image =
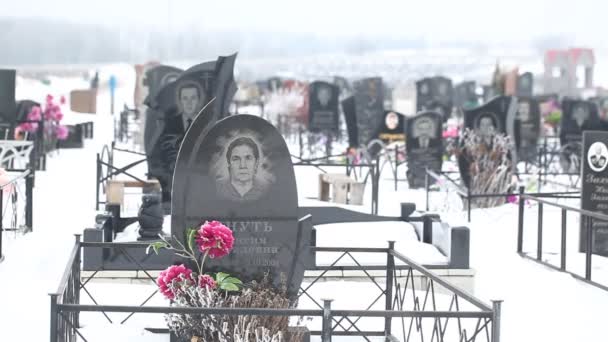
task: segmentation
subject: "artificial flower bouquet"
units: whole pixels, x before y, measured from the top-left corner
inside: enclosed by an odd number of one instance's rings
[[[205,273],[205,262],[208,258],[215,259],[223,258],[231,252],[234,244],[233,232],[219,221],[206,222],[197,229],[187,229],[184,244],[175,238],[171,242],[164,239],[149,245],[148,252],[152,249],[157,254],[162,249],[168,249],[186,260],[194,269],[189,268],[187,264],[173,265],[161,272],[157,280],[159,290],[175,307],[228,308],[286,308],[290,306],[290,302],[285,292],[273,288],[268,280],[244,284],[240,279],[223,272]],[[255,342],[260,341],[271,342],[286,341],[284,335],[289,321],[288,317],[181,314],[168,314],[166,317],[169,329],[181,339],[194,342]]]

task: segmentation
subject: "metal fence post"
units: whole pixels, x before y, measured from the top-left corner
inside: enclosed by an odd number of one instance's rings
[[[518,225],[517,248],[517,252],[522,254],[523,250],[524,217],[525,203],[525,199],[523,198],[524,190],[525,190],[524,186],[519,186],[519,201],[518,206],[519,204],[518,215]]]
[[[471,222],[471,192],[470,187],[467,187],[467,214],[468,222]]]
[[[538,206],[538,211],[537,242],[537,260],[541,261],[542,260],[543,238],[543,203],[539,203]]]
[[[395,191],[399,190],[398,189],[398,165],[399,167],[398,158],[398,146],[395,146],[395,162],[394,175],[394,179]]]
[[[561,259],[560,266],[561,270],[565,271],[566,269],[566,249],[567,239],[566,241],[567,235],[567,211],[566,209],[562,209],[561,231]]]
[[[30,232],[33,231],[33,199],[34,177],[34,169],[31,169],[30,174],[28,174],[25,181],[26,183],[26,226]]]
[[[0,260],[1,262],[4,258],[2,250],[3,240],[3,236],[4,232],[3,227],[3,209],[2,211],[3,205],[3,193],[4,192],[0,191]]]
[[[492,342],[500,342],[500,336],[501,314],[501,306],[503,301],[501,300],[496,300],[492,301],[493,308],[492,309],[492,325],[493,323],[492,330]]]
[[[425,168],[425,182],[426,200],[426,210],[428,213],[429,209],[429,179],[428,168]]]
[[[58,342],[58,310],[57,305],[58,295],[56,294],[50,294],[51,303],[50,320],[50,342]]]
[[[395,245],[395,241],[390,241],[388,242],[387,265],[385,301],[385,310],[390,311],[393,309],[392,305],[394,273],[395,269],[395,265],[394,256],[392,253]],[[387,316],[385,319],[385,337],[389,337],[392,333],[391,334],[392,326],[391,328],[392,318]]]
[[[332,323],[331,302],[334,300],[328,299],[322,299],[324,304],[323,310],[322,333],[322,342],[331,342],[332,336]]]
[[[586,251],[585,258],[586,256],[585,269],[585,280],[591,280],[592,264],[592,256],[593,240],[592,217],[585,217],[586,221],[587,238],[586,243]]]
[[[96,210],[99,210],[99,202],[100,188],[101,168],[100,159],[100,155],[101,154],[97,153],[96,166],[97,170],[96,171],[96,201],[95,199],[96,205]]]

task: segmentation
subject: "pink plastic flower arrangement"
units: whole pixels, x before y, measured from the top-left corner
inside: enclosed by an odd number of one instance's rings
[[[179,287],[193,282],[192,275],[192,270],[188,269],[183,265],[174,265],[161,272],[157,280],[157,284],[161,293],[168,299],[174,299],[175,295],[175,289],[178,289]]]
[[[51,135],[59,140],[63,140],[67,139],[68,135],[67,127],[60,124],[64,116],[60,106],[65,104],[65,98],[62,96],[58,105],[54,103],[54,97],[51,95],[47,95],[44,110],[38,106],[34,106],[27,115],[26,118],[27,122],[22,123],[18,127],[19,132],[26,132],[33,133],[37,131],[39,126],[39,122],[44,121],[45,135]]]
[[[230,253],[233,247],[234,239],[232,232],[229,228],[217,221],[210,221],[212,222],[207,222],[200,227],[196,234],[196,241],[199,251],[207,254],[212,258],[220,258]]]
[[[204,274],[204,264],[207,256],[217,259],[221,258],[229,254],[233,248],[235,240],[231,229],[219,222],[213,221],[204,223],[197,229],[187,229],[186,234],[186,240],[184,245],[174,237],[180,247],[175,247],[168,241],[161,237],[161,241],[155,242],[149,245],[148,251],[152,248],[157,254],[162,248],[174,251],[176,255],[187,258],[197,269],[196,273],[183,265],[171,266],[162,272],[157,279],[157,285],[165,297],[172,300],[177,296],[186,295],[183,290],[194,287],[214,291],[218,289],[226,291],[238,291],[243,284],[238,278],[232,277],[225,273],[219,272],[213,277],[208,274]],[[202,258],[198,257],[202,254]]]

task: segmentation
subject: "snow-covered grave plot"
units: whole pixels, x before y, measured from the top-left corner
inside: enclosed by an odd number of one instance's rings
[[[83,150],[68,150],[55,152],[49,159],[46,171],[36,173],[34,222],[37,228],[34,232],[10,241],[4,252],[6,258],[0,265],[0,341],[46,341],[49,337],[49,292],[54,292],[66,265],[73,243],[73,234],[82,232],[83,227],[92,227],[95,214],[94,205],[95,154],[113,139],[113,121],[109,114],[109,93],[104,89],[100,89],[98,114],[92,117],[95,122],[95,140],[87,142]],[[608,303],[608,297],[604,291],[578,281],[566,274],[554,271],[522,258],[516,254],[517,205],[507,204],[497,208],[473,210],[472,222],[468,223],[464,214],[458,207],[459,202],[455,200],[449,212],[443,212],[446,197],[458,199],[451,193],[434,193],[431,202],[431,210],[442,213],[442,219],[453,225],[465,225],[471,229],[471,267],[476,270],[475,295],[488,303],[492,299],[503,299],[501,341],[599,341],[605,333],[603,312]],[[383,177],[380,183],[380,215],[399,215],[399,202],[413,202],[423,209],[425,202],[424,190],[409,190],[404,183],[399,183],[399,191],[394,191],[392,181]],[[96,329],[90,340],[136,341],[135,337],[146,335],[146,341],[153,341],[159,337],[118,323],[126,316],[119,316],[114,325],[102,323],[106,318],[97,313],[83,329]],[[129,285],[133,292],[120,284],[116,286],[101,282],[95,282],[88,285],[111,295],[113,299],[101,304],[125,303],[133,299],[145,299],[145,295],[135,298],[134,292],[138,295],[154,289],[152,285]],[[26,99],[33,90],[45,97],[51,88],[40,90],[40,82],[21,82],[16,93]],[[546,232],[560,230],[561,215],[546,215],[544,223]],[[132,319],[139,319],[150,325],[164,326],[162,317],[152,318],[152,315],[136,314]],[[132,92],[132,84],[119,88],[117,103],[128,102]],[[357,295],[369,293],[366,288],[336,283],[339,288],[336,295],[351,289]],[[531,203],[532,209],[526,212],[526,224],[530,223],[533,237],[535,229],[535,205]],[[535,241],[526,239],[526,250],[534,252]],[[573,239],[578,238],[576,218],[572,217],[573,232]],[[577,246],[577,240],[568,242],[568,246]],[[364,203],[369,203],[369,193],[366,193]],[[83,314],[83,323],[90,318]],[[75,86],[65,86],[66,92]],[[79,81],[74,81],[76,87],[80,87]],[[102,77],[109,72],[102,70]],[[367,213],[368,207],[361,210]],[[599,276],[600,271],[593,270]]]

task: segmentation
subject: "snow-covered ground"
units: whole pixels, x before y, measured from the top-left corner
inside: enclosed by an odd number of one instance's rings
[[[109,95],[106,88],[100,88],[98,114],[85,117],[95,121],[95,139],[87,142],[84,149],[62,150],[49,157],[47,171],[36,173],[34,232],[14,239],[8,233],[4,251],[5,259],[0,265],[0,341],[46,341],[49,337],[49,292],[55,291],[65,267],[74,239],[73,234],[81,233],[84,228],[92,226],[94,218],[95,170],[95,154],[113,138],[113,119],[109,114]],[[502,341],[511,342],[538,341],[605,341],[604,311],[608,304],[608,293],[579,281],[566,274],[554,271],[522,258],[516,254],[517,205],[507,204],[497,208],[473,210],[471,223],[466,222],[466,216],[453,193],[437,192],[431,195],[431,210],[441,213],[442,219],[454,226],[463,225],[471,228],[471,265],[476,271],[475,296],[488,303],[493,299],[504,299],[502,315]],[[160,336],[146,336],[142,339],[136,339],[146,333],[119,325],[121,319],[109,328],[101,315],[83,314],[82,321],[90,341],[112,340],[117,341],[163,341]],[[426,202],[424,190],[409,190],[403,182],[394,190],[389,168],[385,168],[380,185],[380,214],[398,215],[400,202],[415,202],[421,210]],[[155,288],[151,285],[116,285],[99,282],[90,284],[92,292],[102,304],[139,304]],[[551,259],[558,249],[561,217],[558,211],[545,207],[544,225],[546,258]],[[350,298],[368,297],[372,295],[363,284],[326,283],[323,290],[336,295],[346,295]],[[568,223],[569,265],[575,266],[580,258],[576,251],[578,244],[578,218],[571,214]],[[536,206],[532,202],[526,212],[526,251],[535,252]],[[298,180],[300,197],[314,197],[317,186],[314,172],[297,171],[307,177]],[[132,82],[126,80],[119,89],[117,103],[132,103]],[[162,316],[134,315],[133,321],[162,327]],[[594,271],[599,279],[608,275],[608,266],[604,258],[596,258]],[[367,305],[367,301],[338,300],[333,308],[358,304]],[[75,82],[66,82],[65,89],[53,87],[52,94],[67,94]],[[365,211],[369,206],[371,187],[366,188]],[[25,83],[21,82],[17,94],[28,94]],[[117,67],[110,72],[126,72],[126,68]],[[162,298],[156,297],[152,302],[162,306]],[[563,202],[578,206],[577,199]],[[44,89],[35,91],[46,96]],[[117,318],[125,317],[116,313]]]

